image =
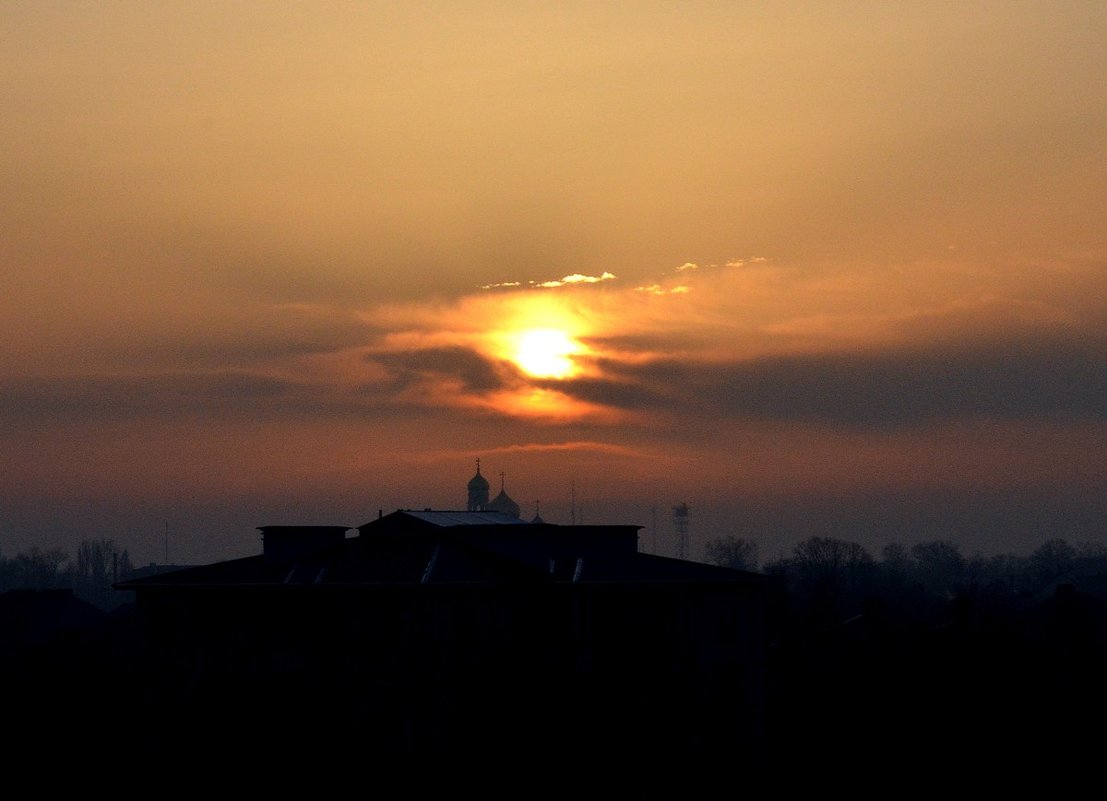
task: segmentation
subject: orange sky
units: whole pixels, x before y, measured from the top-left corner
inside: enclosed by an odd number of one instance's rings
[[[881,544],[951,537],[973,550],[1025,552],[1051,536],[1107,542],[1107,81],[1107,6],[1088,2],[878,3],[316,3],[312,4],[168,2],[6,3],[0,8],[0,259],[3,266],[0,367],[0,555],[110,535],[140,561],[162,561],[168,521],[174,561],[200,562],[257,552],[257,525],[303,522],[361,525],[383,508],[460,506],[476,457],[531,516],[644,525],[643,546],[671,551],[671,505],[688,502],[696,547],[714,535],[750,536],[769,556],[811,533]],[[533,330],[554,352],[518,348]]]

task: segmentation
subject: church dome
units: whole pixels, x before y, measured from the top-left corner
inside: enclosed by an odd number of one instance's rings
[[[484,510],[488,503],[489,497],[489,482],[480,474],[480,461],[478,458],[476,466],[476,473],[468,483],[467,488],[467,498],[466,509],[469,511],[480,511]]]
[[[499,494],[487,505],[486,509],[490,511],[495,511],[504,513],[516,518],[520,517],[520,506],[508,496],[505,491],[501,490]]]
[[[501,481],[501,488],[499,494],[485,506],[485,510],[499,512],[510,515],[515,518],[520,518],[520,507],[506,493],[504,481],[506,477],[502,471],[500,475]]]

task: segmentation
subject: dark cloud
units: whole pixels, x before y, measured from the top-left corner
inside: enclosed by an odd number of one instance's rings
[[[304,383],[241,372],[213,374],[195,373],[116,377],[71,377],[24,379],[0,384],[0,422],[35,431],[44,423],[95,425],[144,419],[170,421],[246,421],[253,423],[297,420],[306,421],[427,418],[433,411],[408,405],[396,406],[394,386],[369,385],[349,391],[328,384]]]
[[[580,337],[588,345],[603,351],[610,350],[633,352],[655,352],[659,353],[672,352],[674,345],[674,334],[670,332],[657,333],[595,336]],[[701,333],[687,330],[680,333],[679,347],[689,350],[708,347],[714,344],[709,333]]]
[[[428,377],[451,377],[460,380],[467,391],[480,393],[492,391],[504,387],[504,379],[502,367],[470,349],[462,347],[442,347],[400,352],[370,354],[367,359],[387,369],[393,377],[396,386],[400,388],[416,383]]]
[[[352,336],[342,338],[335,336],[332,341],[316,340],[258,341],[252,342],[230,338],[210,341],[169,341],[151,337],[146,342],[115,346],[104,352],[127,358],[133,364],[164,363],[166,354],[171,353],[176,362],[190,367],[252,364],[275,360],[331,353],[347,347],[352,347],[362,344],[364,337],[356,338]]]
[[[1035,418],[1107,419],[1107,350],[1100,342],[1024,340],[981,344],[954,345],[926,350],[777,357],[722,364],[667,360],[640,366],[606,362],[601,365],[609,379],[573,382],[562,387],[581,399],[627,409],[649,409],[867,427],[903,426],[945,419],[994,418],[1006,419]]]
[[[144,374],[19,378],[0,383],[0,418],[15,425],[49,423],[97,424],[141,419],[244,420],[260,422],[284,419],[312,420],[420,418],[451,415],[449,410],[434,411],[396,400],[405,388],[428,382],[433,386],[450,377],[460,380],[466,393],[480,394],[502,388],[511,368],[488,360],[463,347],[414,350],[406,353],[380,353],[366,358],[386,369],[389,378],[352,388],[316,381],[302,381],[244,371],[154,373]]]
[[[146,416],[172,416],[239,409],[247,412],[258,409],[259,402],[268,404],[286,397],[295,385],[275,378],[242,373],[187,373],[170,375],[39,378],[10,381],[0,386],[0,416],[16,419],[49,419],[55,421],[101,421],[122,420]]]

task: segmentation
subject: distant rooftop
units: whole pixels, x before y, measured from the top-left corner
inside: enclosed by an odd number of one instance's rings
[[[424,509],[426,510],[402,510],[404,514],[434,525],[445,527],[465,525],[528,525],[527,521],[503,512],[491,511],[448,511]]]

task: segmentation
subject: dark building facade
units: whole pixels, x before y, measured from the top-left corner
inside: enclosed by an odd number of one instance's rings
[[[148,667],[179,705],[178,714],[214,720],[231,708],[250,726],[252,741],[273,748],[316,745],[326,736],[379,759],[412,753],[456,754],[473,749],[521,757],[541,748],[570,753],[686,748],[755,742],[763,726],[768,614],[776,586],[770,577],[638,552],[638,526],[564,526],[528,522],[500,511],[400,510],[353,529],[337,526],[264,526],[261,555],[119,583],[117,589],[134,594],[136,617],[147,643]]]

